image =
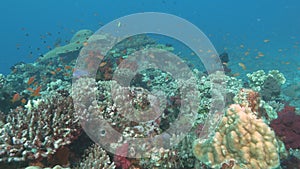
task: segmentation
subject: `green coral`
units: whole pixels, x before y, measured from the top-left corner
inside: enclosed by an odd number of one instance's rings
[[[282,73],[281,73],[277,70],[273,70],[269,71],[268,77],[269,76],[270,76],[277,80],[278,83],[282,85],[283,84],[286,82],[286,79]]]
[[[91,30],[90,30],[85,29],[81,30],[76,33],[75,34],[70,41],[70,43],[64,46],[60,46],[55,48],[47,53],[42,57],[41,56],[40,61],[44,61],[55,57],[58,56],[64,55],[66,54],[75,52],[80,50],[83,46],[84,42],[86,42],[88,39],[93,33]]]
[[[259,107],[264,109],[266,111],[268,118],[268,120],[265,119],[265,122],[268,123],[273,120],[276,119],[277,119],[278,116],[276,110],[275,112],[274,108],[264,101],[262,100],[260,100],[260,104]]]
[[[263,85],[266,78],[266,74],[265,74],[264,70],[258,70],[258,71],[251,73],[253,74],[248,73],[247,76],[249,80],[249,85],[252,89],[256,91],[260,91],[261,90],[261,86]]]
[[[277,83],[281,85],[285,83],[286,79],[285,79],[284,75],[277,70],[270,70],[267,75],[264,71],[265,70],[259,70],[250,74],[249,72],[247,75],[249,82],[249,86],[254,90],[259,92],[261,89],[261,88],[265,82],[265,80],[269,77],[270,77],[274,78],[277,82]]]

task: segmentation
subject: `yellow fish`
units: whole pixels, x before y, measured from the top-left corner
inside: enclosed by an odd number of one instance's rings
[[[265,56],[264,55],[262,52],[258,52],[258,56],[261,57]]]
[[[244,70],[246,70],[246,66],[242,63],[238,63],[239,66]]]

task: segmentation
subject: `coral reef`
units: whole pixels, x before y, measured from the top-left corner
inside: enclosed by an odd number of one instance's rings
[[[163,62],[164,71],[157,68],[144,67],[140,68],[139,60],[129,59],[142,49],[154,48],[158,51],[163,50],[174,53],[174,48],[169,44],[158,44],[152,39],[145,35],[139,35],[128,38],[119,43],[107,53],[105,57],[101,53],[104,48],[97,48],[97,42],[107,42],[118,40],[108,35],[92,36],[92,31],[82,30],[76,33],[67,45],[55,48],[44,55],[34,63],[18,63],[12,67],[12,73],[6,76],[0,75],[0,168],[14,168],[39,169],[46,167],[50,169],[86,168],[131,169],[152,168],[156,169],[173,168],[220,168],[224,169],[235,168],[279,168],[279,158],[282,168],[298,167],[299,163],[297,150],[300,146],[299,125],[299,116],[295,114],[295,109],[287,106],[277,114],[285,102],[278,97],[283,94],[287,102],[297,99],[299,85],[290,85],[282,92],[281,87],[286,78],[278,70],[273,70],[266,73],[262,70],[247,75],[249,79],[249,86],[230,74],[228,53],[222,53],[219,57],[223,63],[224,72],[217,71],[209,75],[205,72],[201,72],[188,61],[183,61],[192,71],[187,74],[182,72],[181,65]],[[90,72],[73,68],[79,52],[85,57],[86,68],[98,67],[96,77],[89,77]],[[154,63],[161,63],[160,58],[152,54],[147,53]],[[195,84],[196,90],[185,95],[181,91],[190,91],[190,84]],[[120,83],[119,79],[125,79],[129,77],[133,79],[127,84]],[[190,77],[178,80],[168,69],[175,70],[178,77]],[[133,138],[142,140],[135,142],[136,148],[129,140]],[[180,130],[190,125],[189,129],[186,133]],[[197,98],[195,102],[190,101],[186,98]],[[19,96],[15,101],[11,101],[15,95]],[[114,132],[110,131],[105,125],[109,125]],[[275,134],[268,125],[270,121]],[[178,127],[174,129],[173,123],[178,123]],[[212,118],[211,123],[206,123],[208,118]],[[162,139],[152,139],[160,135]],[[71,84],[73,73],[75,81]],[[179,116],[185,120],[179,122]],[[201,137],[209,133],[206,139]],[[171,127],[175,133],[169,132]],[[147,61],[144,65],[151,65]],[[94,141],[102,145],[93,144]],[[101,63],[96,62],[101,58]],[[85,149],[86,153],[82,156]],[[38,92],[34,93],[37,88]]]
[[[213,138],[205,140],[196,140],[194,144],[194,154],[200,161],[214,168],[220,167],[231,160],[234,160],[234,168],[247,168],[251,169],[264,168],[264,169],[271,168],[275,168],[279,166],[279,155],[278,143],[273,132],[263,121],[255,116],[249,107],[242,107],[236,104],[232,104],[228,109]]]

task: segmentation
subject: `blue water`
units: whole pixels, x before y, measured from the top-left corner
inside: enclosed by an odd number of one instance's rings
[[[103,25],[117,18],[133,13],[150,11],[170,13],[188,20],[200,28],[210,39],[215,46],[218,52],[228,51],[231,58],[232,67],[234,71],[243,73],[241,68],[235,65],[241,61],[246,65],[249,72],[262,68],[269,69],[275,68],[284,71],[298,71],[300,56],[299,58],[300,26],[300,1],[296,0],[269,0],[241,1],[237,0],[227,1],[222,0],[206,1],[191,0],[187,1],[171,0],[157,0],[153,1],[147,0],[116,0],[112,1],[108,0],[88,0],[90,1],[78,0],[46,1],[31,0],[25,1],[12,0],[1,2],[0,9],[1,27],[0,25],[1,51],[0,73],[9,74],[11,66],[18,62],[32,62],[57,44],[64,45],[76,31],[84,28],[96,31]],[[255,60],[258,51],[264,52],[264,57]],[[248,57],[243,56],[246,49],[250,49],[250,53]],[[264,43],[265,38],[271,41],[268,43]],[[239,46],[244,44],[244,49]]]

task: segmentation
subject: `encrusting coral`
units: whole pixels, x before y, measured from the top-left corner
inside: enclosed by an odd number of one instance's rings
[[[200,161],[213,168],[220,168],[225,163],[232,161],[234,161],[234,168],[262,169],[275,168],[280,164],[278,152],[279,153],[278,143],[274,133],[262,119],[259,119],[254,115],[249,107],[242,107],[237,104],[233,104],[227,110],[213,138],[205,140],[196,140],[194,143],[194,154]]]

